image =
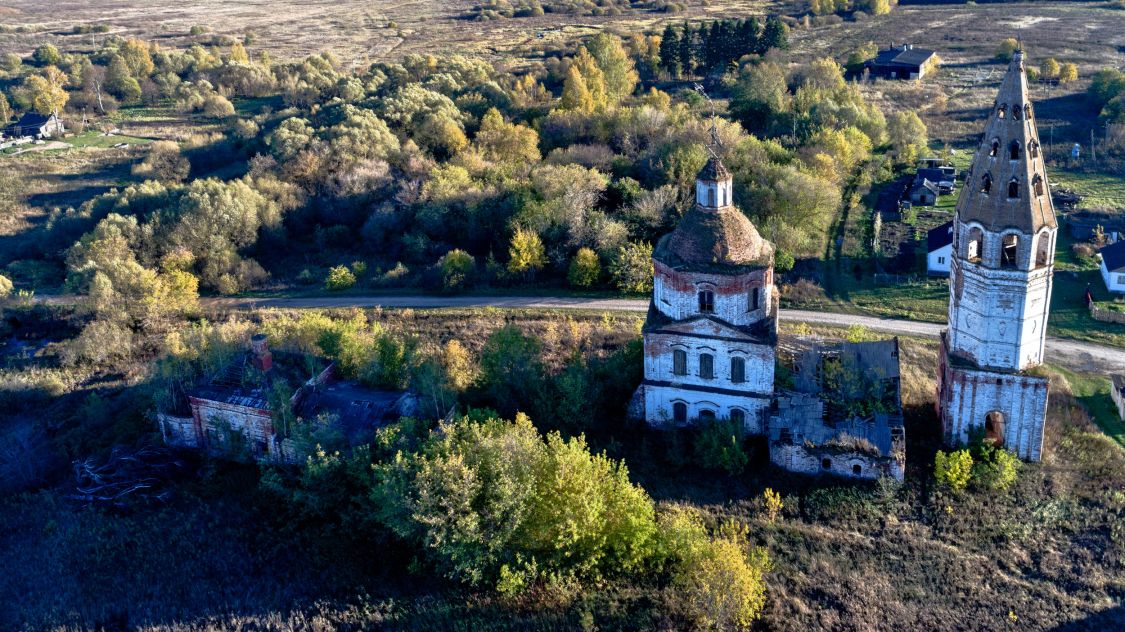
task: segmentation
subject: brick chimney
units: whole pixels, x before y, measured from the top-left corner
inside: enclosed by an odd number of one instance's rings
[[[268,372],[272,367],[272,355],[269,349],[267,335],[263,333],[259,333],[251,337],[250,341],[251,359],[252,364],[258,369],[264,372]]]

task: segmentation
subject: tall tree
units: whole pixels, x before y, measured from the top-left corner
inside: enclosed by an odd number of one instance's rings
[[[778,16],[770,16],[767,20],[761,39],[760,50],[763,54],[767,50],[775,48],[781,50],[786,50],[789,48],[788,37],[788,27],[782,22]]]
[[[694,73],[696,62],[696,35],[690,23],[685,22],[683,26],[681,37],[679,44],[679,61],[681,66],[681,70],[684,75],[690,75]]]
[[[586,48],[594,58],[603,75],[606,88],[607,97],[610,105],[615,105],[633,92],[638,81],[638,76],[633,62],[627,53],[621,41],[617,36],[603,32],[595,37],[586,44]]]
[[[678,31],[669,23],[665,29],[661,38],[659,53],[661,66],[670,73],[673,77],[677,77],[681,74],[682,68],[679,57],[680,37]]]
[[[26,79],[25,86],[30,95],[33,109],[42,114],[57,114],[65,105],[69,97],[64,88],[67,78],[65,74],[53,66],[48,66],[42,75],[32,75]]]

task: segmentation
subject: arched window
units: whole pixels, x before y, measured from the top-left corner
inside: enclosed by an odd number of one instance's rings
[[[852,471],[853,475],[858,476],[862,474],[862,466],[859,464],[853,464],[852,469]]]
[[[760,300],[761,288],[757,287],[750,288],[749,297],[749,311],[757,311],[760,307]]]
[[[731,381],[735,383],[740,383],[745,382],[745,360],[740,357],[732,357],[730,371],[731,377]]]
[[[1028,148],[1030,156],[1033,158],[1037,158],[1039,154],[1039,143],[1033,140],[1029,144]]]
[[[1044,195],[1043,179],[1041,175],[1037,173],[1033,179],[1033,189],[1035,196],[1040,196]]]
[[[1048,265],[1051,255],[1051,238],[1049,232],[1044,231],[1039,234],[1036,241],[1036,267],[1044,267]]]
[[[682,402],[675,402],[673,405],[673,419],[676,424],[684,424],[687,422],[688,412],[686,403]]]
[[[1020,152],[1020,144],[1018,140],[1013,140],[1009,146],[1009,156],[1010,160],[1018,160]]]
[[[983,231],[977,227],[970,228],[965,256],[970,262],[977,263],[981,262],[983,239]]]
[[[713,355],[706,353],[700,354],[699,363],[699,376],[704,379],[714,379],[714,360]]]
[[[1000,119],[1004,119],[1006,114],[1007,107],[1006,104],[1001,104],[997,110],[997,117]]]
[[[682,376],[687,374],[687,355],[685,351],[681,349],[673,350],[673,374],[676,375]]]
[[[1013,120],[1019,120],[1021,117],[1022,108],[1017,104],[1012,106],[1012,114]]]
[[[1030,104],[1024,104],[1024,111],[1025,117],[1028,121],[1032,119],[1032,108]]]
[[[829,458],[824,458],[821,462],[821,467],[826,470],[831,468],[832,464],[832,460]]]
[[[715,411],[708,409],[704,409],[699,412],[699,420],[703,422],[711,422],[716,419],[716,415]]]
[[[990,173],[987,173],[982,176],[981,185],[981,192],[986,194],[990,193],[991,188],[992,184],[992,177]]]
[[[1000,146],[1000,142],[998,138],[994,138],[991,143],[991,147],[989,155],[990,157],[994,157],[998,155],[999,150]]]
[[[710,290],[702,290],[698,292],[699,310],[702,313],[714,313],[714,293]]]
[[[1017,267],[1017,260],[1019,236],[1012,234],[1003,236],[1001,252],[1001,259],[1000,264],[1002,268],[1013,268]]]
[[[1019,198],[1019,182],[1017,178],[1013,177],[1008,184],[1008,198],[1010,199]]]
[[[730,414],[730,420],[731,422],[740,426],[745,426],[745,411],[738,409],[731,409]]]
[[[1002,446],[1004,443],[1005,427],[1004,414],[998,411],[994,411],[987,414],[985,424],[985,441],[991,442],[994,446]]]

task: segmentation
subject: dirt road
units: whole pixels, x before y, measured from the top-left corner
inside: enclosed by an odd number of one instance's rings
[[[578,309],[600,311],[622,311],[645,312],[649,301],[633,299],[604,299],[573,297],[530,297],[446,296],[415,295],[411,296],[358,296],[291,298],[218,298],[201,300],[205,308],[228,309],[277,308],[284,309],[367,307],[412,308],[454,308],[486,307],[532,309]],[[784,321],[837,326],[861,325],[871,330],[908,336],[936,337],[946,325],[940,324],[837,313],[796,310],[782,310],[779,317]],[[1049,337],[1045,345],[1047,362],[1066,366],[1076,370],[1110,373],[1125,370],[1125,349]]]

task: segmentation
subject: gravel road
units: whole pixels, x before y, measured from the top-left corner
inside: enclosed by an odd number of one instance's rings
[[[268,308],[291,309],[365,307],[416,308],[486,307],[536,309],[579,309],[599,311],[622,311],[645,312],[649,301],[634,299],[602,299],[575,297],[518,297],[405,295],[401,296],[351,296],[295,298],[217,298],[200,300],[204,307],[215,309],[241,309]],[[936,337],[945,326],[940,324],[838,313],[800,310],[781,310],[780,318],[785,321],[841,326],[860,325],[872,330],[901,335],[923,337]],[[1125,349],[1049,337],[1046,343],[1047,362],[1061,364],[1080,371],[1112,372],[1125,370]]]

